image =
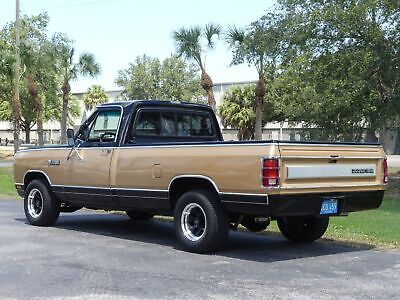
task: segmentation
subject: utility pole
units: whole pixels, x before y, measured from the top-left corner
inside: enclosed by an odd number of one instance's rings
[[[16,34],[15,47],[15,60],[16,58],[15,67],[15,87],[14,94],[12,102],[13,118],[13,127],[14,133],[13,131],[14,141],[14,152],[17,152],[19,149],[20,122],[20,99],[19,90],[20,68],[21,63],[20,58],[20,1],[16,0],[16,13],[15,30]]]

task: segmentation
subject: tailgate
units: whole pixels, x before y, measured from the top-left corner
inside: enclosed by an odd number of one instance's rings
[[[316,193],[318,189],[336,191],[353,189],[356,190],[383,189],[383,161],[386,157],[382,147],[377,145],[341,144],[289,144],[279,144],[279,148],[281,161],[280,168],[280,186],[282,190],[295,190],[299,193],[299,189],[310,190]]]

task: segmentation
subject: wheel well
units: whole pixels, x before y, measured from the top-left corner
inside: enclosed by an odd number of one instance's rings
[[[32,180],[36,180],[37,179],[41,180],[50,186],[50,182],[49,181],[45,174],[40,172],[34,171],[27,173],[24,177],[24,185],[25,189]]]
[[[172,181],[170,185],[169,192],[170,207],[173,210],[179,198],[185,193],[191,190],[196,190],[201,189],[213,191],[218,196],[218,192],[215,186],[210,180],[204,178],[188,177],[183,178],[178,178]]]

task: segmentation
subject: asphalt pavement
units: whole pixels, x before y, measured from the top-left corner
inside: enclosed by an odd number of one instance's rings
[[[400,251],[376,251],[368,247],[358,248],[323,240],[307,245],[292,244],[280,237],[243,232],[232,232],[225,250],[215,254],[201,255],[181,251],[174,236],[172,223],[158,220],[139,223],[132,222],[126,216],[94,212],[85,210],[71,214],[62,214],[54,227],[35,227],[27,224],[23,212],[22,201],[0,200],[0,299],[129,299],[133,298],[160,299],[339,299],[400,299]]]

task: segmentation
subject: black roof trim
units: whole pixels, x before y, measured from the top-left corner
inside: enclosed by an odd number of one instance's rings
[[[173,101],[167,100],[125,100],[127,101],[112,102],[99,105],[98,108],[119,105],[125,108],[126,107],[135,105],[152,106],[174,106],[191,107],[195,108],[212,109],[207,105],[188,102]]]

